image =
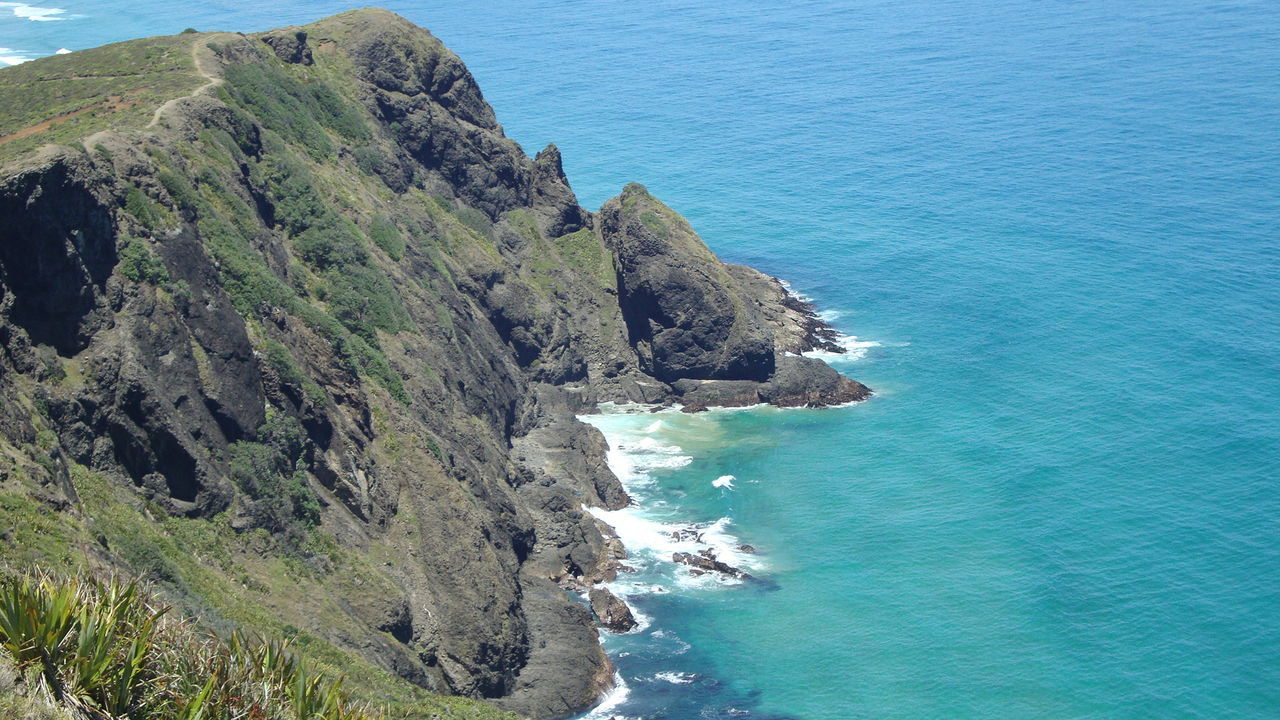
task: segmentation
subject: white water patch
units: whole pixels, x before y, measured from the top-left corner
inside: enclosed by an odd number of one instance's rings
[[[845,315],[841,310],[823,310],[816,313],[816,314],[819,319],[825,322],[829,323]]]
[[[0,8],[6,8],[11,10],[14,16],[36,22],[60,21],[70,19],[65,10],[60,8],[42,7],[30,5],[25,3],[9,2],[0,2]]]
[[[637,624],[636,627],[624,634],[640,634],[646,632],[652,625],[653,621],[653,617],[641,611],[629,603],[625,597],[619,596],[628,607],[633,617]]]
[[[587,715],[583,716],[580,720],[607,720],[611,718],[618,720],[625,720],[624,716],[615,714],[613,710],[626,701],[630,691],[629,687],[620,674],[615,672],[614,677],[614,687],[604,696],[599,705],[595,706]]]
[[[741,584],[742,580],[713,573],[694,575],[688,572],[688,567],[673,560],[676,553],[696,554],[710,549],[717,559],[732,566],[753,572],[759,571],[764,564],[757,555],[740,550],[742,542],[728,531],[732,518],[724,517],[710,524],[692,524],[657,520],[646,516],[642,507],[632,506],[621,510],[611,511],[595,508],[588,508],[593,515],[613,528],[630,555],[625,563],[639,571],[664,571],[672,576],[676,587],[692,589]],[[621,573],[609,586],[617,595],[639,595],[665,592],[666,588],[655,582],[649,572]]]
[[[667,651],[669,655],[683,655],[693,647],[672,633],[662,630],[657,630],[650,634],[652,637],[667,641],[674,645],[676,649]]]
[[[792,285],[787,281],[779,278],[778,281],[786,292],[791,296],[803,302],[809,303],[813,303],[814,299],[794,289]]]
[[[12,66],[26,62],[34,58],[28,54],[22,51],[8,48],[0,47],[0,64],[7,66]]]
[[[808,351],[803,353],[804,356],[820,359],[828,363],[857,361],[865,357],[869,348],[880,347],[881,343],[874,341],[864,341],[853,335],[842,335],[836,339],[835,343],[846,351],[841,353],[819,350]]]
[[[654,675],[654,679],[668,682],[672,684],[680,685],[693,683],[698,676],[693,673],[679,672],[671,671],[669,672],[661,672]]]
[[[741,580],[716,573],[692,574],[688,566],[674,561],[673,556],[678,553],[698,554],[710,550],[717,560],[750,572],[756,572],[762,565],[760,558],[740,550],[741,542],[729,530],[732,524],[731,517],[722,517],[710,522],[681,521],[671,517],[671,507],[660,495],[655,474],[689,465],[695,459],[676,443],[680,437],[698,436],[701,441],[706,439],[700,431],[711,432],[716,426],[712,417],[676,415],[666,420],[659,418],[650,421],[634,417],[635,411],[627,406],[607,405],[600,407],[603,413],[579,418],[601,430],[610,446],[605,459],[633,499],[633,504],[619,510],[588,508],[595,517],[613,528],[630,556],[624,563],[638,572],[620,574],[609,586],[618,595],[644,595],[676,588],[696,589],[741,584]],[[711,482],[715,487],[732,490],[735,477],[726,474]]]
[[[73,51],[64,47],[55,51],[54,55],[63,55],[72,53]]]

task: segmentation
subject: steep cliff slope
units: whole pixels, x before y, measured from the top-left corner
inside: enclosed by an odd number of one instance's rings
[[[0,476],[0,523],[5,561],[127,569],[146,573],[210,629],[245,627],[294,637],[316,659],[342,668],[368,697],[418,709],[440,701],[423,690],[486,699],[528,716],[560,717],[593,703],[613,677],[589,609],[572,593],[608,577],[619,550],[582,506],[622,507],[629,499],[603,462],[604,438],[573,417],[603,402],[820,405],[863,399],[868,389],[797,353],[830,344],[830,331],[770,277],[719,261],[678,215],[635,184],[594,214],[578,206],[553,145],[531,158],[506,136],[463,64],[429,33],[386,11],[363,10],[261,35],[197,34],[133,41],[0,70],[0,153]]]

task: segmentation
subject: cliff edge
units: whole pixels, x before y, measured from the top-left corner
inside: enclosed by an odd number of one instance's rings
[[[321,662],[341,668],[368,697],[411,711],[443,702],[435,693],[479,698],[532,717],[564,717],[591,705],[613,681],[592,616],[576,593],[609,576],[620,549],[583,506],[624,507],[629,498],[604,462],[604,437],[574,417],[601,402],[820,405],[863,400],[870,390],[800,352],[832,348],[832,332],[773,278],[719,261],[679,215],[634,183],[594,214],[579,206],[553,145],[531,158],[507,137],[464,64],[428,32],[387,11],[369,9],[260,34],[194,33],[115,44],[0,70],[0,91],[16,100],[0,111],[0,525],[13,526],[0,561],[144,572],[204,626],[287,635]]]

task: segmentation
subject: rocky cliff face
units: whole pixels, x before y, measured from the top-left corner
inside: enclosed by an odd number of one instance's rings
[[[0,122],[0,420],[0,493],[35,499],[46,520],[68,535],[66,562],[147,571],[198,615],[205,611],[225,625],[264,625],[306,635],[333,658],[350,657],[414,686],[480,698],[536,718],[564,716],[591,704],[612,680],[590,610],[572,594],[607,577],[619,550],[583,506],[623,507],[629,499],[603,461],[604,438],[573,417],[600,402],[821,405],[863,399],[868,389],[797,353],[831,344],[829,330],[770,277],[719,261],[677,214],[635,184],[594,214],[578,206],[553,145],[531,159],[507,137],[463,64],[429,33],[385,11],[365,10],[262,35],[198,34],[141,42],[147,72],[176,79],[164,104],[95,113],[72,141],[65,123],[42,132],[28,115],[0,117]],[[157,546],[199,557],[208,550],[183,544],[195,529],[216,534],[227,557],[214,563],[151,558],[105,514],[135,513],[156,527]],[[127,44],[56,57],[1,72],[0,81],[17,86],[29,75],[70,84]],[[278,588],[266,557],[299,566]],[[26,149],[41,132],[64,142]]]

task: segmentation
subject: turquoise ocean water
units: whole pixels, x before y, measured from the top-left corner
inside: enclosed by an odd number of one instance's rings
[[[590,208],[637,179],[686,215],[718,254],[786,278],[859,340],[850,358],[832,362],[879,391],[871,401],[846,409],[595,416],[615,446],[613,460],[643,504],[612,517],[632,546],[638,571],[617,585],[647,621],[641,633],[607,639],[625,685],[600,718],[1280,718],[1280,5],[1274,2],[868,0],[864,2],[504,3],[493,7],[445,0],[387,4],[442,37],[470,66],[510,134],[531,152],[556,141],[575,189]],[[184,28],[257,30],[316,18],[345,7],[333,2],[50,1],[45,9],[0,2],[0,56],[14,59]],[[727,551],[744,541],[760,551],[739,557],[762,581],[732,587],[682,574],[669,563],[670,529],[692,524]]]

